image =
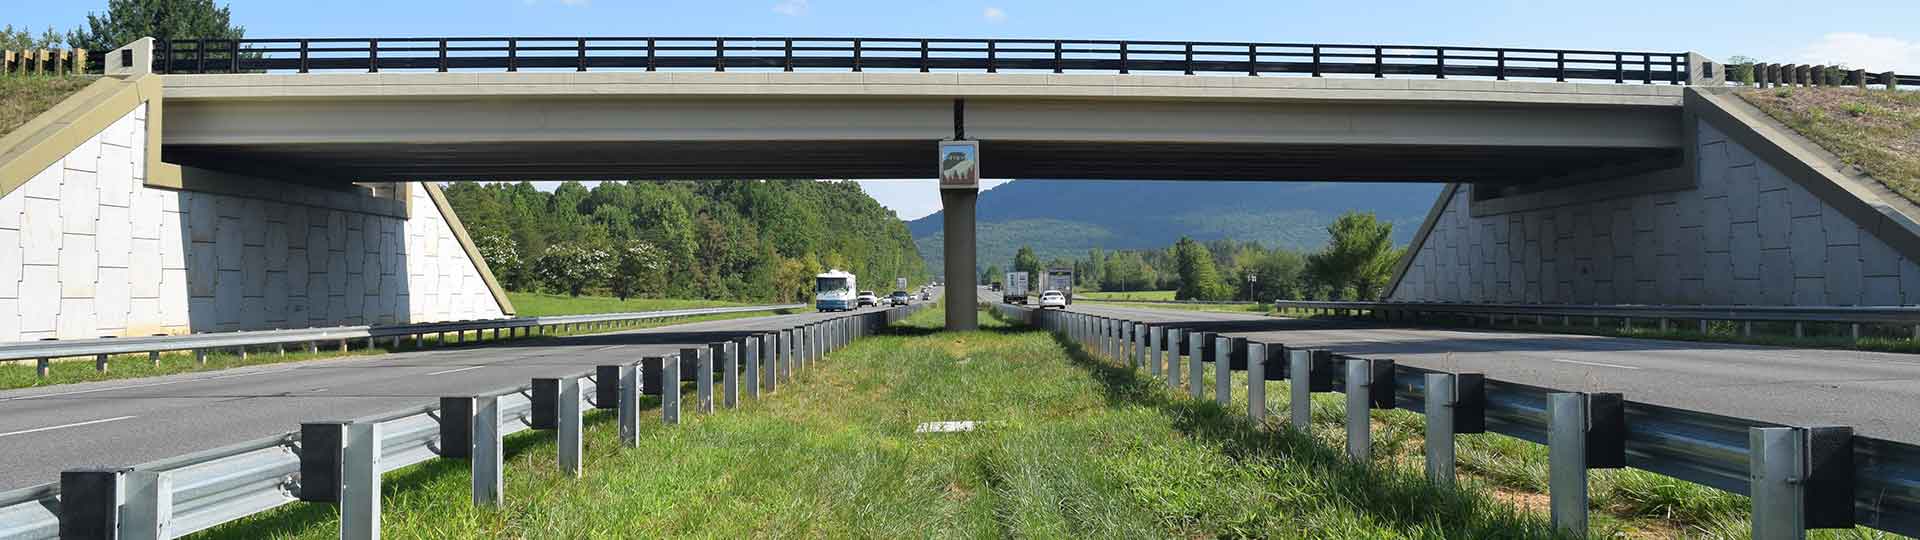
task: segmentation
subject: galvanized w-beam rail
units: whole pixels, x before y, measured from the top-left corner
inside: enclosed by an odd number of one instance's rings
[[[0,362],[36,359],[39,375],[45,377],[52,359],[93,356],[96,360],[96,369],[106,370],[107,357],[114,355],[148,353],[156,363],[160,352],[192,350],[202,359],[207,351],[301,344],[316,351],[321,343],[335,343],[344,351],[352,340],[364,340],[370,349],[381,339],[389,339],[394,347],[401,345],[401,339],[411,337],[419,344],[421,336],[453,334],[457,343],[469,332],[491,332],[496,339],[504,329],[510,337],[548,333],[554,330],[596,329],[618,324],[699,316],[772,311],[805,308],[805,304],[743,306],[559,316],[533,317],[398,325],[325,327],[283,330],[244,331],[180,335],[0,343]]]
[[[1097,354],[1165,378],[1171,388],[1185,388],[1197,400],[1211,387],[1222,406],[1231,402],[1230,372],[1246,371],[1249,416],[1258,422],[1267,416],[1265,382],[1286,379],[1292,392],[1290,428],[1309,425],[1311,392],[1348,393],[1348,456],[1366,464],[1371,443],[1367,410],[1403,408],[1427,415],[1427,477],[1437,483],[1451,483],[1454,475],[1454,434],[1493,432],[1549,446],[1552,519],[1556,525],[1583,536],[1586,531],[1588,469],[1631,467],[1752,497],[1755,539],[1804,538],[1806,529],[1863,527],[1920,537],[1920,446],[1856,435],[1846,426],[1791,426],[1631,401],[1616,393],[1580,393],[1502,381],[1476,373],[1452,373],[1397,364],[1390,359],[1360,358],[1322,349],[1300,349],[1207,331],[1205,323],[1151,323],[1072,312],[1039,310],[1002,304],[994,307],[1005,318],[1061,334]],[[1213,365],[1214,385],[1202,383],[1207,362]]]
[[[638,443],[641,396],[659,395],[664,424],[680,424],[683,406],[703,415],[776,390],[829,353],[931,305],[919,304],[879,311],[842,315],[782,329],[764,331],[722,342],[683,348],[678,353],[598,366],[591,373],[559,373],[519,386],[469,395],[444,397],[433,403],[363,418],[303,423],[297,431],[188,455],[126,467],[74,469],[63,472],[59,482],[0,493],[0,539],[99,538],[176,538],[300,500],[340,506],[342,538],[378,537],[381,474],[436,458],[465,459],[471,464],[474,504],[493,507],[502,503],[503,436],[527,430],[553,430],[559,441],[558,464],[577,477],[584,467],[581,442],[583,413],[594,408],[615,411],[623,444]],[[545,318],[547,325],[586,322],[572,318]],[[691,382],[696,393],[691,400],[682,400],[682,385]]]
[[[1278,309],[1293,309],[1324,314],[1363,316],[1392,321],[1426,321],[1437,315],[1455,316],[1492,323],[1501,317],[1517,323],[1523,316],[1543,325],[1548,317],[1559,318],[1562,326],[1573,326],[1577,320],[1598,328],[1602,319],[1616,319],[1629,328],[1636,320],[1656,322],[1661,330],[1668,330],[1674,321],[1697,321],[1703,333],[1710,321],[1751,322],[1794,322],[1796,335],[1803,334],[1805,323],[1849,324],[1854,338],[1860,337],[1862,324],[1898,325],[1911,328],[1912,337],[1920,340],[1920,306],[1757,306],[1735,305],[1584,305],[1562,304],[1502,304],[1343,301],[1305,301],[1275,300],[1272,305]],[[1751,324],[1743,324],[1742,332],[1751,335]]]

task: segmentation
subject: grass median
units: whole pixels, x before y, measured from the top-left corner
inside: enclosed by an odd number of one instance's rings
[[[1544,519],[1475,492],[1432,487],[1411,470],[1350,465],[1331,447],[1291,431],[1268,431],[1214,405],[1171,396],[1158,382],[1086,356],[1053,336],[983,317],[980,332],[940,333],[939,311],[929,309],[880,336],[864,339],[830,357],[769,397],[667,428],[650,413],[637,448],[622,448],[606,413],[594,413],[588,421],[584,478],[561,475],[550,435],[524,432],[509,439],[505,507],[488,511],[471,506],[464,461],[438,460],[387,475],[383,531],[393,537],[712,537],[1002,537],[1555,538]],[[298,504],[211,530],[212,538],[328,538],[337,534],[333,507]],[[977,430],[953,433],[916,433],[917,425],[938,421],[976,421]]]

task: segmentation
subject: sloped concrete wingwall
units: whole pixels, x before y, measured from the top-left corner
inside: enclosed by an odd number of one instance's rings
[[[1471,216],[1469,191],[1463,186],[1451,193],[1389,298],[1394,301],[1579,304],[1833,305],[1891,305],[1920,303],[1920,267],[1844,213],[1704,119],[1696,120],[1697,187],[1484,216]]]
[[[93,337],[497,318],[507,311],[464,246],[450,219],[421,184],[398,184],[399,193],[331,190],[261,179],[225,179],[242,187],[214,192],[146,187],[146,128],[148,105],[142,104],[0,199],[0,341]]]

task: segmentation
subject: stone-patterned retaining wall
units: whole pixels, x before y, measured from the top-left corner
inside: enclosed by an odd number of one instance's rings
[[[1825,202],[1704,121],[1698,121],[1698,188],[1479,217],[1470,216],[1468,190],[1456,190],[1390,298],[1394,301],[1413,301],[1602,304],[1892,305],[1920,303],[1920,267]]]
[[[94,337],[491,318],[503,317],[502,308],[423,184],[400,184],[408,196],[329,190],[253,178],[247,195],[145,188],[145,141],[147,106],[143,104],[0,200],[0,341]]]

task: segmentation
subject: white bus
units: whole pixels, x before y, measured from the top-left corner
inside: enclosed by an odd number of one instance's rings
[[[816,311],[842,311],[856,309],[856,275],[836,268],[816,275]]]

